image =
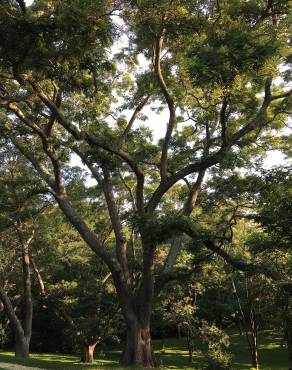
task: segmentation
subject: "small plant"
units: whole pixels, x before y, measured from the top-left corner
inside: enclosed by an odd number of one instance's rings
[[[231,369],[232,358],[231,354],[226,351],[229,346],[229,339],[228,335],[221,330],[214,324],[210,325],[207,321],[202,321],[200,329],[200,335],[202,340],[207,346],[207,350],[203,353],[205,358],[205,362],[204,367],[207,370],[227,370]]]
[[[100,358],[104,358],[105,356],[105,352],[101,349],[98,353],[98,357]]]
[[[0,324],[0,348],[3,347],[3,346],[6,342],[8,338],[7,333],[4,327]]]

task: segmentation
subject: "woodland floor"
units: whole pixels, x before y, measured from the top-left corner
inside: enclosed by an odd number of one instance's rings
[[[28,360],[15,359],[12,352],[0,352],[0,370],[33,370],[46,369],[81,370],[88,369],[93,370],[100,369],[104,370],[109,369],[123,370],[118,365],[118,361],[120,354],[120,349],[108,351],[104,353],[97,350],[95,354],[95,364],[91,365],[86,365],[78,363],[80,357],[72,355],[46,354],[33,353]],[[182,339],[169,338],[164,340],[157,340],[153,342],[158,360],[162,369],[191,370],[201,370],[200,363],[201,358],[199,352],[194,353],[194,362],[191,366],[188,361],[188,353],[186,347],[186,341]],[[286,348],[281,346],[281,336],[271,332],[265,332],[260,334],[260,348],[259,346],[260,366],[260,370],[287,370],[292,367],[292,362],[289,362]],[[234,370],[247,370],[251,369],[247,343],[245,337],[237,334],[230,335],[231,342],[230,351],[234,357],[233,365]]]

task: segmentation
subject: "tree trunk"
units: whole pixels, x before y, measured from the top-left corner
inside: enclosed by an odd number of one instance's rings
[[[150,323],[145,323],[140,325],[137,320],[135,324],[134,322],[130,327],[128,324],[127,330],[126,343],[124,351],[122,356],[121,363],[124,366],[139,366],[149,368],[153,368],[157,366],[157,365],[152,347],[152,344],[150,330]]]
[[[292,360],[292,330],[288,329],[286,329],[285,333],[285,337],[287,345],[289,358]]]
[[[82,351],[81,362],[86,363],[93,363],[94,361],[94,352],[96,345],[96,343],[92,343],[94,344],[84,344],[82,348]]]
[[[256,333],[252,333],[252,365],[254,369],[259,370],[259,365],[258,352],[257,339],[257,335]]]
[[[252,357],[252,365],[253,369],[259,370],[258,354],[258,352],[256,349],[254,352],[253,350]]]
[[[15,333],[15,356],[18,357],[26,358],[29,357],[29,350],[30,340],[23,335],[22,335],[19,333]]]
[[[122,356],[121,363],[124,366],[135,366],[153,368],[157,366],[157,364],[152,347],[150,328],[150,321],[151,317],[154,291],[154,258],[155,246],[148,244],[144,239],[143,248],[143,273],[141,281],[141,286],[136,295],[126,294],[127,290],[124,291],[124,293],[120,290],[119,298],[122,306],[127,328],[126,337],[126,345]]]
[[[193,363],[193,352],[194,348],[193,344],[192,339],[188,333],[187,338],[187,343],[189,355],[189,362],[192,363]]]

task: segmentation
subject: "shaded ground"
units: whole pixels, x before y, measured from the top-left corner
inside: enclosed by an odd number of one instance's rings
[[[29,360],[25,360],[15,359],[12,352],[0,352],[0,370],[4,369],[11,370],[35,370],[42,369],[83,370],[87,369],[94,370],[99,369],[103,370],[110,369],[124,370],[118,364],[121,350],[117,349],[104,353],[97,350],[95,356],[95,365],[89,365],[79,364],[79,356],[54,354],[32,354]],[[201,358],[199,351],[194,354],[194,363],[190,365],[188,361],[188,353],[186,347],[186,343],[184,339],[179,340],[174,338],[163,340],[158,340],[154,341],[154,345],[157,358],[162,369],[185,370],[199,370]],[[281,337],[272,332],[266,332],[260,334],[260,370],[287,370],[292,364],[288,359],[287,349],[281,346]],[[234,370],[248,370],[251,368],[248,347],[245,337],[234,333],[231,338],[230,352],[234,355]],[[13,363],[15,367],[10,367]],[[20,365],[26,365],[26,368]]]
[[[1,367],[0,370],[4,369],[7,370],[42,370],[42,369],[34,367],[30,367],[24,366],[18,364],[6,363],[1,363]]]

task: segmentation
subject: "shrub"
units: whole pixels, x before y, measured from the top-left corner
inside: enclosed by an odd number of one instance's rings
[[[207,321],[202,321],[200,328],[200,335],[203,342],[207,345],[207,349],[204,353],[205,362],[204,367],[208,370],[228,370],[232,368],[232,358],[231,354],[226,351],[230,344],[228,335],[221,330],[214,324],[210,325]]]

